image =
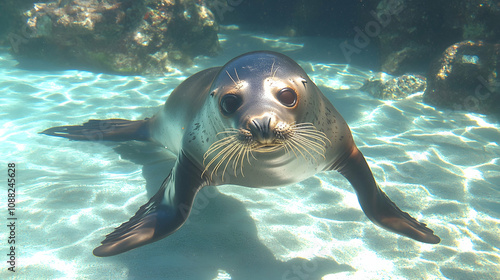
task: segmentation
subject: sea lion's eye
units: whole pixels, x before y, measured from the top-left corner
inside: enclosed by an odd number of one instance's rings
[[[297,101],[297,95],[295,91],[293,89],[289,88],[285,88],[281,90],[277,95],[278,100],[284,105],[288,107],[294,107]]]
[[[233,94],[227,94],[221,98],[220,105],[222,111],[225,115],[229,115],[233,113],[241,106],[242,102],[242,100],[240,96]]]

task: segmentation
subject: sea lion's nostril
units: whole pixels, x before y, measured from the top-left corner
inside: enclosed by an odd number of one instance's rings
[[[272,120],[271,116],[267,116],[253,118],[250,123],[249,125],[249,129],[252,133],[253,137],[260,141],[272,140],[273,135],[271,125]]]
[[[256,133],[260,133],[262,129],[259,123],[256,119],[253,119],[252,122],[253,126],[251,126],[251,131]]]

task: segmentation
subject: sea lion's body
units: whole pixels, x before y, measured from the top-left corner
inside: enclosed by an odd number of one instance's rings
[[[197,73],[186,80],[174,90],[161,110],[150,119],[139,121],[114,120],[92,121],[81,126],[67,126],[48,129],[43,133],[84,141],[89,134],[97,133],[105,140],[145,140],[159,143],[177,155],[178,159],[172,171],[156,195],[129,220],[111,233],[93,253],[98,256],[108,256],[124,252],[162,238],[176,231],[186,220],[197,192],[204,186],[230,184],[259,188],[277,187],[301,181],[323,170],[337,170],[349,180],[355,189],[364,212],[373,222],[387,229],[423,242],[438,243],[440,239],[428,228],[400,210],[378,187],[366,162],[354,143],[349,129],[345,121],[302,69],[291,59],[283,55],[270,52],[254,52],[235,58],[222,67],[211,68]]]

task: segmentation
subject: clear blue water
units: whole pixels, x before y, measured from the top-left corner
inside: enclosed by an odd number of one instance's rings
[[[320,279],[459,279],[500,279],[500,125],[483,115],[437,109],[422,103],[421,93],[401,101],[380,101],[356,89],[372,72],[321,58],[314,46],[322,45],[317,39],[290,39],[226,31],[221,37],[223,55],[213,58],[197,58],[195,67],[160,77],[119,76],[79,71],[35,71],[19,69],[7,49],[0,49],[0,145],[2,171],[10,161],[17,163],[18,193],[18,225],[16,236],[18,258],[16,279]],[[168,173],[173,161],[164,151],[152,150],[145,145],[79,142],[37,134],[43,130],[56,125],[79,124],[89,119],[125,118],[141,119],[152,115],[181,81],[201,69],[223,64],[236,55],[258,49],[274,50],[290,55],[300,63],[348,122],[358,146],[367,159],[381,188],[404,210],[429,225],[442,240],[439,245],[422,244],[386,231],[369,222],[360,209],[354,191],[343,177],[335,172],[321,173],[300,183],[276,189],[264,190],[230,186],[203,189],[196,202],[199,211],[192,214],[187,224],[172,236],[155,243],[114,257],[96,258],[91,252],[112,229],[128,219],[145,203]],[[0,278],[13,276],[6,268],[7,231],[1,230],[3,263]],[[7,209],[5,199],[0,199],[0,209]]]

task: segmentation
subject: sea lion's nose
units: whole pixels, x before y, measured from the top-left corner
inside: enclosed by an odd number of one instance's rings
[[[254,139],[262,143],[272,143],[274,140],[274,133],[273,124],[275,123],[274,116],[268,114],[264,114],[266,115],[250,118],[248,125],[249,129]]]

